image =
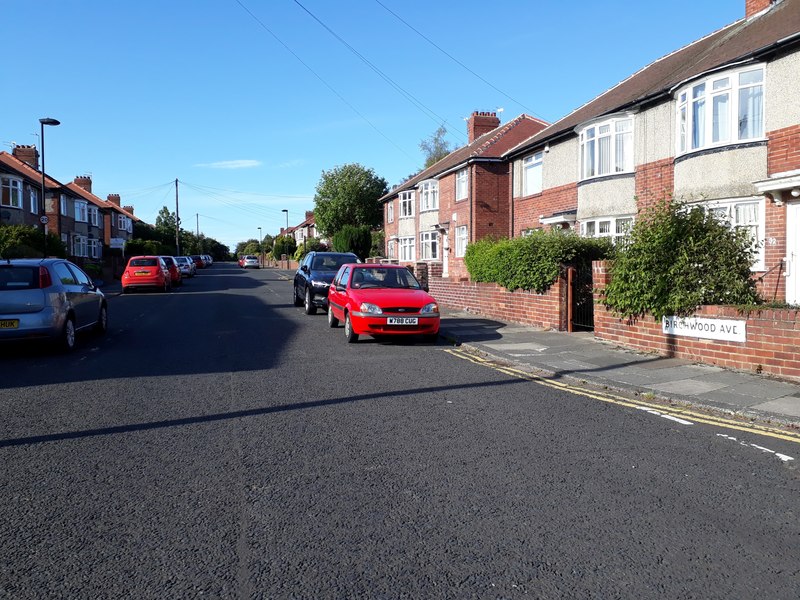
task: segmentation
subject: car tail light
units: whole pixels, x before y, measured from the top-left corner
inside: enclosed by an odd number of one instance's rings
[[[44,289],[50,287],[52,284],[52,279],[50,274],[47,268],[43,266],[40,266],[39,271],[39,288]]]

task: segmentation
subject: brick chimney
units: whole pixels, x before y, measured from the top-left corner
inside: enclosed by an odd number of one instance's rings
[[[468,142],[470,143],[482,135],[496,128],[500,125],[500,121],[495,112],[486,112],[474,111],[468,121]]]
[[[107,199],[108,202],[115,205],[119,207],[120,205],[121,199],[119,194],[108,194]]]
[[[774,2],[773,0],[745,0],[745,6],[746,18],[750,18],[756,14],[770,7]]]
[[[27,164],[36,170],[39,170],[39,155],[38,151],[34,145],[15,145],[12,150],[12,155],[19,160]]]
[[[129,205],[127,205],[122,207],[123,209],[124,210],[132,215],[134,215],[134,207]]]
[[[92,192],[92,178],[88,174],[83,176],[75,176],[74,183],[86,191],[90,193]]]
[[[306,211],[305,214],[305,219],[308,220],[312,219],[314,216],[314,211]]]

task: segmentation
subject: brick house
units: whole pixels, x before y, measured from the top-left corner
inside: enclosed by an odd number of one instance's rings
[[[524,114],[501,126],[495,112],[476,112],[469,117],[467,144],[393,189],[379,200],[384,206],[385,254],[388,259],[403,264],[413,264],[418,261],[440,264],[442,276],[459,279],[468,277],[463,260],[467,243],[492,235],[499,237],[509,236],[510,227],[510,162],[501,158],[502,154],[547,127],[545,122]]]
[[[291,234],[294,238],[298,248],[303,246],[305,240],[318,237],[315,222],[314,211],[305,211],[305,220],[290,230]]]
[[[760,279],[762,293],[768,298],[800,304],[800,102],[794,89],[800,78],[800,0],[746,0],[745,17],[654,62],[501,156],[512,163],[510,220],[512,235],[519,236],[532,229],[555,227],[578,228],[584,236],[623,236],[640,209],[659,199],[672,196],[700,205],[726,219],[732,226],[747,228],[760,245],[752,273]]]

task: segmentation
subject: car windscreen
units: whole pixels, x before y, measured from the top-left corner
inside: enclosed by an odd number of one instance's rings
[[[0,291],[9,290],[34,289],[39,287],[39,267],[27,266],[23,267],[6,265],[0,265]]]
[[[138,259],[131,259],[129,266],[134,267],[157,266],[157,259],[153,258],[140,258]]]
[[[315,271],[337,271],[344,264],[355,262],[356,258],[352,255],[330,255],[326,256],[316,256],[312,262],[311,269]]]
[[[364,289],[371,288],[419,289],[422,289],[419,283],[413,275],[406,268],[392,268],[371,267],[367,268],[356,268],[353,273],[351,287]]]

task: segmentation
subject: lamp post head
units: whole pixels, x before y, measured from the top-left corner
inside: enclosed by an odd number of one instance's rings
[[[41,125],[56,126],[60,125],[60,121],[57,120],[52,118],[40,118],[39,121]]]

